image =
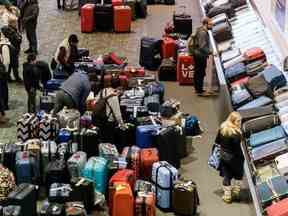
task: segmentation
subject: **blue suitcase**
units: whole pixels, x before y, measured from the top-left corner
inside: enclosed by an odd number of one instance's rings
[[[249,139],[249,143],[252,148],[254,148],[268,143],[273,141],[281,139],[285,137],[286,137],[285,132],[282,126],[278,126],[256,133],[252,134]]]
[[[136,129],[136,145],[141,148],[149,148],[152,146],[153,142],[153,136],[160,128],[160,126],[152,125],[145,125],[141,126],[138,126]]]
[[[108,174],[108,162],[105,158],[99,157],[91,157],[86,164],[84,169],[82,173],[83,177],[88,179],[94,182],[95,184],[95,190],[103,194],[105,193],[106,189]]]
[[[53,92],[59,90],[59,89],[61,85],[65,80],[63,79],[50,79],[52,80],[48,80],[45,86],[45,91],[48,92]]]
[[[66,129],[63,128],[61,129],[60,130],[57,137],[57,143],[65,143],[69,142],[72,138],[71,132],[70,132]]]
[[[266,96],[262,96],[244,105],[237,109],[237,111],[242,110],[250,109],[264,106],[271,104],[273,102],[272,99]]]
[[[238,63],[230,67],[228,67],[225,71],[225,75],[226,79],[230,82],[233,82],[238,80],[246,76],[247,76],[246,68],[244,63]]]
[[[268,82],[272,89],[277,89],[282,87],[286,85],[286,79],[282,71],[281,71],[274,65],[270,65],[265,68],[265,70],[261,73],[263,74],[266,81]]]
[[[152,182],[154,183],[156,191],[156,203],[157,207],[163,210],[169,210],[171,209],[172,201],[171,197],[172,197],[173,186],[174,184],[178,179],[178,170],[167,162],[165,161],[161,161],[153,164],[152,171]]]

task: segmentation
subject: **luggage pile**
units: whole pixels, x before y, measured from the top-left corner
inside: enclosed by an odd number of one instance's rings
[[[131,32],[131,22],[139,18],[146,18],[147,14],[147,2],[144,0],[114,0],[110,1],[106,1],[102,2],[94,1],[81,1],[81,9],[79,13],[81,14],[81,32],[86,33],[90,33],[96,31],[112,31],[120,33],[127,32]]]

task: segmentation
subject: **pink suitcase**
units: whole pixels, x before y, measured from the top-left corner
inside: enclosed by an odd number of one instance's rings
[[[273,204],[270,206],[266,208],[267,216],[288,216],[288,198],[287,198],[285,199],[284,199],[278,202]]]

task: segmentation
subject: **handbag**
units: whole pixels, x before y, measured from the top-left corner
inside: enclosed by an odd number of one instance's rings
[[[221,148],[219,144],[215,143],[213,144],[215,145],[213,145],[211,153],[208,160],[208,166],[218,171],[220,167],[220,160],[221,156],[220,151],[221,153]]]

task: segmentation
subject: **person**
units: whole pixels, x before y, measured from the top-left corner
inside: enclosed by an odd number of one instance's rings
[[[57,48],[57,49],[51,63],[51,69],[54,70],[56,69],[57,65],[59,65],[63,66],[64,70],[70,71],[75,69],[74,67],[74,63],[79,59],[78,46],[79,41],[77,35],[73,34],[71,34],[68,38],[64,39]]]
[[[27,57],[27,63],[26,61],[23,65],[23,76],[25,88],[27,92],[28,96],[28,100],[27,102],[28,108],[28,112],[31,113],[35,113],[36,111],[36,96],[37,90],[42,90],[42,86],[40,86],[40,74],[38,70],[37,71],[36,60],[36,55],[34,54],[29,54]]]
[[[9,44],[10,46],[8,39],[4,36],[2,32],[0,32],[0,123],[4,123],[8,121],[8,120],[5,116],[5,110],[9,110],[8,103],[9,97],[7,78],[8,70],[10,63],[10,53]]]
[[[200,96],[203,96],[210,95],[205,92],[203,88],[204,78],[206,74],[205,72],[208,58],[212,53],[210,49],[209,40],[208,30],[212,30],[212,20],[209,18],[205,17],[202,21],[202,26],[197,28],[194,41],[195,50],[194,54],[195,64],[194,85],[196,94]],[[189,41],[193,41],[191,40],[189,39]]]
[[[27,53],[27,54],[33,52],[34,54],[38,54],[37,46],[38,48],[37,41],[37,36],[36,32],[37,22],[39,14],[39,9],[38,0],[27,0],[25,4],[22,9],[21,18],[22,24],[26,32],[26,35],[29,42],[29,48],[24,52]]]
[[[86,105],[86,100],[90,92],[91,88],[90,82],[87,74],[83,71],[77,71],[72,74],[68,79],[63,82],[61,86],[59,91],[56,94],[56,99],[54,108],[53,112],[53,116],[56,116],[57,113],[62,110],[65,106],[70,109],[78,109],[81,114],[84,114]]]
[[[44,87],[45,87],[48,81],[52,78],[51,73],[49,66],[49,64],[48,63],[44,61],[38,60],[35,64],[38,72],[39,72],[41,80],[40,80],[43,86]]]
[[[8,81],[12,81],[11,74],[11,70],[13,70],[13,74],[16,82],[22,82],[21,78],[19,76],[19,69],[18,71],[19,65],[19,54],[21,49],[22,37],[20,33],[19,33],[17,29],[17,24],[18,26],[17,20],[11,19],[9,19],[9,23],[8,26],[5,26],[1,29],[6,38],[8,38],[11,44],[10,48],[11,54],[11,64],[9,65],[8,74]]]
[[[241,115],[237,112],[232,112],[224,123],[222,123],[217,136],[215,142],[220,145],[220,174],[223,178],[223,186],[224,194],[222,198],[225,203],[231,203],[232,199],[239,200],[241,185],[241,181],[243,177],[244,172],[243,170],[244,158],[241,147],[242,136],[241,127]],[[236,183],[232,187],[231,183],[234,178]]]
[[[63,9],[64,11],[65,7],[65,2],[66,4],[65,0],[62,0],[62,6],[60,0],[57,0],[57,5],[58,9]]]

